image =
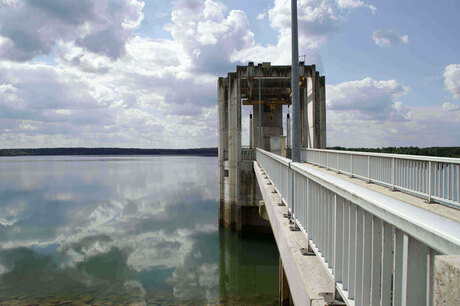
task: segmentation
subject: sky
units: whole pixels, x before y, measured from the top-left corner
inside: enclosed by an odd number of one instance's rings
[[[112,147],[167,148],[217,147],[217,78],[235,70],[237,65],[247,65],[248,61],[291,65],[290,30],[290,0],[112,0],[0,0],[0,148],[67,147]],[[460,146],[460,18],[460,2],[456,0],[374,0],[298,0],[299,28],[299,54],[305,57],[306,64],[315,64],[322,75],[326,75],[327,145],[353,147],[411,146]],[[243,144],[247,142],[248,114],[245,110],[243,124]]]

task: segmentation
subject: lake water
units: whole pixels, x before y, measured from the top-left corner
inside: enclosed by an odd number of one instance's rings
[[[32,304],[73,302],[79,304],[200,304],[276,304],[278,293],[278,253],[273,237],[253,235],[239,239],[236,233],[218,229],[218,210],[217,159],[212,157],[150,156],[57,156],[53,157],[0,157],[0,301],[7,304]]]

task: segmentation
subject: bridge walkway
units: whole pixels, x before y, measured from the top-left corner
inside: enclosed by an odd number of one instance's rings
[[[460,270],[454,262],[460,253],[460,211],[454,208],[439,204],[429,204],[423,199],[405,192],[393,191],[389,188],[355,178],[307,163],[298,163],[258,148],[254,169],[263,199],[258,211],[270,221],[293,302],[297,305],[325,305],[335,298],[342,298],[345,305],[429,305],[443,303],[447,294],[453,295],[448,304],[458,305]],[[447,269],[459,272],[458,276],[442,272]],[[455,198],[458,191],[454,189]],[[335,299],[334,305],[339,305]]]

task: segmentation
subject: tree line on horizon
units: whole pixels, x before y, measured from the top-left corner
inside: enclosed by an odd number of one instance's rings
[[[348,148],[337,146],[332,147],[328,147],[328,149],[336,150],[359,151],[363,152],[382,153],[397,154],[430,156],[443,157],[460,158],[460,147],[428,147],[422,148],[410,146],[408,147],[393,147],[371,148]]]
[[[0,156],[32,156],[45,155],[43,156],[52,155],[184,155],[207,156],[217,156],[217,148],[204,148],[182,149],[151,149],[129,148],[89,148],[80,147],[76,148],[44,148],[22,149],[0,149]]]

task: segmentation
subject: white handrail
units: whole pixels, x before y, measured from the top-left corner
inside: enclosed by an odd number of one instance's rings
[[[393,157],[399,159],[407,159],[414,160],[431,161],[449,163],[460,164],[460,158],[456,158],[436,157],[432,156],[412,155],[402,154],[380,153],[373,152],[353,151],[338,150],[326,149],[302,148],[300,150],[307,151],[327,152],[336,153],[367,156],[388,157]]]
[[[301,160],[316,165],[361,179],[389,187],[393,190],[398,190],[425,198],[430,202],[433,200],[453,206],[460,207],[460,159],[456,158],[449,158],[405,155],[361,152],[318,149],[309,149],[303,148],[301,151]]]
[[[335,284],[338,291],[349,305],[388,304],[391,296],[394,304],[421,305],[431,301],[432,289],[434,256],[440,254],[460,254],[460,223],[440,216],[323,172],[257,148],[255,157],[290,210],[295,221],[309,241],[309,245],[319,258]]]

